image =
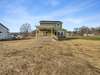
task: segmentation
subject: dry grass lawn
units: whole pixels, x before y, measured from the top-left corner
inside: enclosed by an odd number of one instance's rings
[[[47,40],[49,41],[43,40],[39,40],[29,39],[31,40],[26,40],[8,41],[1,41],[0,44],[0,75],[100,75],[100,41],[85,40],[79,39],[60,41],[55,41]]]

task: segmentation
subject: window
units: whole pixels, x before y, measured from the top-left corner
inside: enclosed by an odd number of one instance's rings
[[[59,31],[58,34],[59,37],[63,37],[64,36],[64,32],[63,31]]]
[[[64,32],[61,32],[61,36],[65,35],[64,34]]]
[[[58,32],[58,36],[60,36],[60,32]]]
[[[55,25],[59,28],[61,28],[61,24],[59,24]]]

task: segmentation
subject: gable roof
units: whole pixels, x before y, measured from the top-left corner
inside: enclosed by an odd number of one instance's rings
[[[0,24],[1,26],[8,30],[10,30],[8,28],[1,23]]]

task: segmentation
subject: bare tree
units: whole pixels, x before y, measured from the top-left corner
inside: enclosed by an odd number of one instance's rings
[[[31,25],[27,23],[26,23],[22,25],[20,29],[20,32],[23,33],[27,33],[31,32]]]
[[[31,32],[31,25],[28,23],[23,24],[20,28],[20,33],[23,34],[24,37],[28,36],[28,33]]]
[[[75,35],[79,35],[79,28],[74,28],[74,31],[73,31]]]
[[[95,28],[97,32],[100,32],[100,27],[96,27],[98,28]]]
[[[83,26],[79,28],[80,35],[84,36],[82,35],[87,34],[88,37],[89,29],[89,28],[85,26]]]
[[[96,28],[91,27],[90,29],[90,33],[95,34],[96,32]]]
[[[87,34],[87,37],[89,33],[90,34],[100,35],[100,27],[91,27],[91,28],[84,26],[83,26],[79,28],[74,28],[74,32],[73,30],[74,34],[77,34],[83,36],[85,34]]]

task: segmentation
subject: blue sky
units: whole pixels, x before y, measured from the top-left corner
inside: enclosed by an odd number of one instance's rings
[[[0,22],[4,24],[9,28],[11,32],[15,32],[19,31],[20,26],[25,23],[30,23],[32,27],[32,29],[35,29],[35,26],[39,24],[37,23],[41,20],[59,20],[63,22],[63,27],[67,29],[67,30],[71,30],[76,27],[79,27],[84,25],[85,26],[93,27],[100,26],[100,0],[0,0]]]

